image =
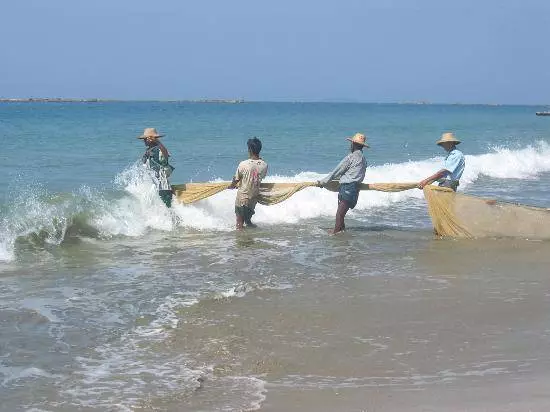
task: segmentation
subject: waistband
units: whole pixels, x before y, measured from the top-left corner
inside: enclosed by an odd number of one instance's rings
[[[459,185],[459,181],[457,180],[452,180],[448,179],[440,182],[439,185],[441,187],[445,187],[450,188],[455,191],[456,191]]]

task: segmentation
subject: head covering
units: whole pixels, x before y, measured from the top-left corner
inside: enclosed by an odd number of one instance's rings
[[[163,134],[159,134],[155,128],[145,128],[143,134],[144,135],[138,136],[138,139],[155,138],[159,138],[164,136]]]
[[[368,148],[371,147],[367,144],[365,135],[360,133],[356,133],[353,137],[346,139],[352,142],[363,146]]]
[[[443,143],[448,142],[456,144],[460,144],[462,142],[456,138],[453,133],[447,132],[448,133],[443,133],[441,137],[436,143],[437,145],[441,145]]]

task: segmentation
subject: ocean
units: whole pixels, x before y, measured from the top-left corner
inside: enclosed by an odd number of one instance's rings
[[[234,191],[226,191],[194,204],[165,209],[140,161],[145,145],[136,138],[147,127],[157,127],[176,167],[170,183],[230,180],[239,162],[247,157],[246,140],[257,135],[263,142],[262,157],[270,164],[266,182],[314,181],[329,173],[350,149],[345,137],[364,131],[368,138],[366,183],[419,181],[440,169],[444,153],[435,143],[443,131],[453,131],[463,143],[459,146],[466,156],[466,166],[459,192],[550,208],[550,118],[534,116],[543,107],[509,106],[324,103],[241,103],[143,102],[31,103],[0,103],[0,125],[3,155],[0,170],[0,411],[461,411],[546,411],[550,406],[550,241],[505,238],[460,240],[434,238],[422,191],[416,189],[399,193],[361,192],[357,207],[347,215],[345,233],[329,237],[326,232],[334,223],[338,194],[311,187],[274,206],[258,206],[254,218],[258,228],[235,233]]]

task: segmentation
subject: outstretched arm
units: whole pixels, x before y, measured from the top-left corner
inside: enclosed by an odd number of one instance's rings
[[[444,177],[448,174],[449,174],[449,171],[445,169],[442,169],[433,175],[425,179],[418,183],[418,188],[423,190],[424,186],[425,186],[430,184]]]
[[[347,170],[349,168],[349,164],[350,162],[347,156],[346,156],[329,175],[317,182],[318,186],[322,187],[332,180],[338,178],[344,174]]]
[[[228,188],[231,189],[235,189],[237,185],[239,182],[239,180],[235,177],[233,177],[232,181]]]
[[[238,167],[233,178],[232,177],[232,181],[228,188],[231,189],[232,189],[236,188],[241,178],[241,175]]]

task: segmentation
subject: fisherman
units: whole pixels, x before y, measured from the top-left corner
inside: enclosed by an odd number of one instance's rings
[[[338,205],[335,222],[335,227],[330,233],[335,234],[345,230],[344,218],[349,209],[353,209],[357,204],[359,193],[359,184],[364,180],[367,163],[363,153],[363,147],[369,148],[364,134],[356,133],[353,137],[347,138],[351,143],[351,153],[346,156],[331,173],[317,183],[319,187],[323,187],[329,183],[332,179],[339,179],[340,185],[338,199]]]
[[[256,137],[247,140],[248,153],[249,158],[239,163],[235,175],[229,188],[236,188],[239,184],[235,203],[236,225],[236,230],[242,230],[244,224],[248,227],[256,227],[251,221],[252,216],[255,212],[255,208],[258,198],[260,190],[260,183],[267,173],[268,167],[267,163],[259,156],[262,148],[262,142]]]
[[[147,148],[142,158],[143,163],[154,173],[155,180],[158,188],[158,192],[161,199],[167,207],[171,207],[173,192],[168,179],[174,169],[168,162],[170,155],[166,148],[158,139],[164,135],[158,133],[155,128],[145,128],[143,135],[139,136],[138,139],[142,139],[147,147]]]
[[[433,175],[419,182],[418,188],[422,189],[426,186],[438,180],[440,187],[446,187],[451,189],[456,192],[461,177],[465,167],[465,157],[463,153],[455,147],[462,142],[456,138],[453,133],[443,133],[440,139],[435,143],[441,146],[447,153],[443,168]]]

